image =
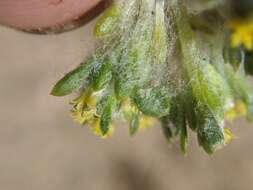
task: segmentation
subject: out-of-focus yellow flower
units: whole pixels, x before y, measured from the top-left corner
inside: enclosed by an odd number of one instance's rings
[[[156,121],[157,121],[155,118],[143,115],[140,117],[140,121],[139,125],[140,129],[143,129],[148,128],[154,126]]]
[[[124,101],[123,100],[122,107],[124,112],[132,112],[137,113],[138,112],[138,108],[128,99]]]
[[[139,128],[142,129],[148,128],[154,126],[154,125],[157,120],[154,118],[149,116],[143,115],[133,103],[129,100],[125,100],[122,105],[125,118],[130,121],[133,114],[138,114],[139,116]]]
[[[239,100],[237,100],[232,108],[232,109],[229,110],[226,114],[226,119],[231,120],[233,120],[239,117],[242,117],[247,115],[247,105],[241,101]]]
[[[230,143],[232,140],[236,138],[235,136],[230,129],[226,128],[224,129],[225,143],[226,145]]]
[[[251,18],[252,19],[243,20],[239,20],[231,21],[229,24],[229,28],[230,28],[232,32],[231,37],[231,47],[235,48],[241,46],[239,45],[243,45],[246,49],[251,50],[253,50],[253,19]]]

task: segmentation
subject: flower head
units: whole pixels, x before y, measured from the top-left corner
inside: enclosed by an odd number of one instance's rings
[[[251,17],[250,19],[242,20],[236,20],[229,23],[229,28],[230,28],[232,32],[231,37],[231,46],[234,48],[238,47],[242,45],[248,50],[253,50],[253,20]]]

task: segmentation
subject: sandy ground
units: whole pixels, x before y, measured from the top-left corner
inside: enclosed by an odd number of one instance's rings
[[[91,29],[94,21],[77,30],[62,34],[48,36],[27,34],[6,28],[0,27],[0,135],[0,190],[186,190],[249,190],[253,189],[253,137],[253,128],[244,121],[237,121],[233,126],[233,130],[239,138],[226,148],[211,157],[205,154],[197,145],[195,136],[191,139],[189,156],[185,157],[180,153],[178,145],[167,145],[158,126],[138,134],[134,138],[129,137],[126,126],[120,126],[112,139],[103,140],[95,136],[85,127],[83,128],[73,122],[68,116],[68,101],[72,97],[56,98],[49,95],[50,90],[55,82],[65,73],[76,66],[85,56],[91,52],[94,46]]]

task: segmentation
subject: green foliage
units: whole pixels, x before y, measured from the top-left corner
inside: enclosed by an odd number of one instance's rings
[[[84,81],[89,75],[91,71],[92,65],[92,58],[85,63],[81,65],[77,68],[69,73],[56,84],[51,92],[52,95],[57,96],[63,96],[67,95],[80,88],[84,82]]]
[[[170,123],[170,119],[168,116],[166,117],[161,118],[161,124],[163,133],[165,137],[169,144],[170,142],[171,144],[172,139],[174,136]]]
[[[109,96],[106,96],[103,104],[101,112],[101,116],[100,127],[103,135],[106,135],[108,132],[110,128],[111,123],[113,115],[113,114],[116,110],[117,106],[117,102],[116,97],[112,95],[107,95]]]
[[[140,124],[140,119],[139,114],[135,114],[137,113],[133,114],[130,120],[130,121],[129,125],[130,123],[129,131],[131,135],[133,135],[138,131]]]
[[[188,149],[188,138],[189,138],[188,136],[187,125],[185,117],[183,120],[182,127],[180,130],[180,141],[181,149],[184,154],[186,154]]]
[[[245,56],[245,62],[244,64],[245,72],[250,75],[253,76],[253,52],[246,51]]]
[[[109,7],[98,20],[95,27],[94,32],[95,37],[99,38],[103,38],[109,35],[117,29],[116,26],[117,28],[118,21],[120,17],[121,13],[121,7],[115,3]]]
[[[199,143],[204,149],[208,154],[212,154],[216,151],[221,148],[225,145],[225,140],[223,128],[223,124],[216,119],[211,111],[208,107],[202,107],[204,108],[200,108],[199,113],[198,129],[197,131]]]
[[[117,68],[116,78],[115,82],[116,92],[117,96],[121,98],[125,98],[132,95],[134,88],[143,86],[148,79],[150,72],[150,63],[151,59],[150,52],[150,48],[152,41],[152,27],[154,23],[152,20],[153,15],[147,10],[151,10],[153,8],[149,8],[147,2],[147,5],[145,4],[140,8],[139,19],[136,24],[131,36],[126,43],[126,49],[122,53],[119,66]]]
[[[224,54],[224,58],[225,62],[230,63],[233,68],[236,72],[240,67],[240,65],[243,61],[244,53],[240,48],[237,48],[225,47],[223,52]]]
[[[128,122],[130,135],[134,135],[141,129],[155,124],[154,120],[160,121],[162,130],[168,142],[172,142],[175,137],[179,139],[182,152],[186,154],[188,150],[190,128],[196,134],[199,144],[208,154],[212,154],[216,151],[229,143],[233,138],[232,132],[224,126],[229,114],[234,117],[246,115],[249,120],[253,120],[253,92],[247,81],[246,74],[251,74],[251,53],[240,47],[231,47],[228,41],[231,34],[225,30],[223,17],[216,8],[220,3],[216,0],[194,0],[191,5],[183,0],[127,0],[125,1],[115,1],[98,20],[95,29],[95,36],[100,39],[100,45],[93,56],[58,82],[52,90],[52,95],[61,96],[67,95],[81,88],[81,96],[74,101],[73,116],[80,124],[90,124],[93,131],[103,137],[111,136],[114,121],[123,119]],[[210,22],[210,17],[216,18]]]
[[[170,101],[171,97],[167,89],[163,87],[158,86],[158,87],[151,88],[145,89],[140,89],[136,90],[136,93],[134,93],[133,98],[134,101],[137,106],[141,112],[147,115],[160,118],[161,117],[168,115],[170,111]]]
[[[94,68],[92,74],[91,73],[93,88],[96,91],[98,91],[106,87],[106,85],[108,85],[112,79],[112,64],[110,59],[108,58],[106,58],[102,64],[98,66],[100,68]]]

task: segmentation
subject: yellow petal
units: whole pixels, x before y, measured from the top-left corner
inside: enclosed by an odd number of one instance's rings
[[[151,127],[155,125],[156,119],[155,118],[143,115],[143,116],[140,117],[140,121],[139,125],[140,129],[143,129]]]
[[[235,136],[230,129],[226,128],[224,129],[225,143],[226,145],[230,143],[232,140],[236,138]]]
[[[243,45],[246,49],[251,50],[253,50],[253,18],[246,20],[238,20],[228,23],[228,27],[230,28],[232,32],[231,39],[231,47],[238,47],[241,45]]]
[[[247,105],[241,101],[239,100],[235,102],[235,104],[232,109],[231,109],[227,112],[225,116],[226,116],[226,119],[231,120],[233,120],[237,118],[246,116],[247,114]]]

